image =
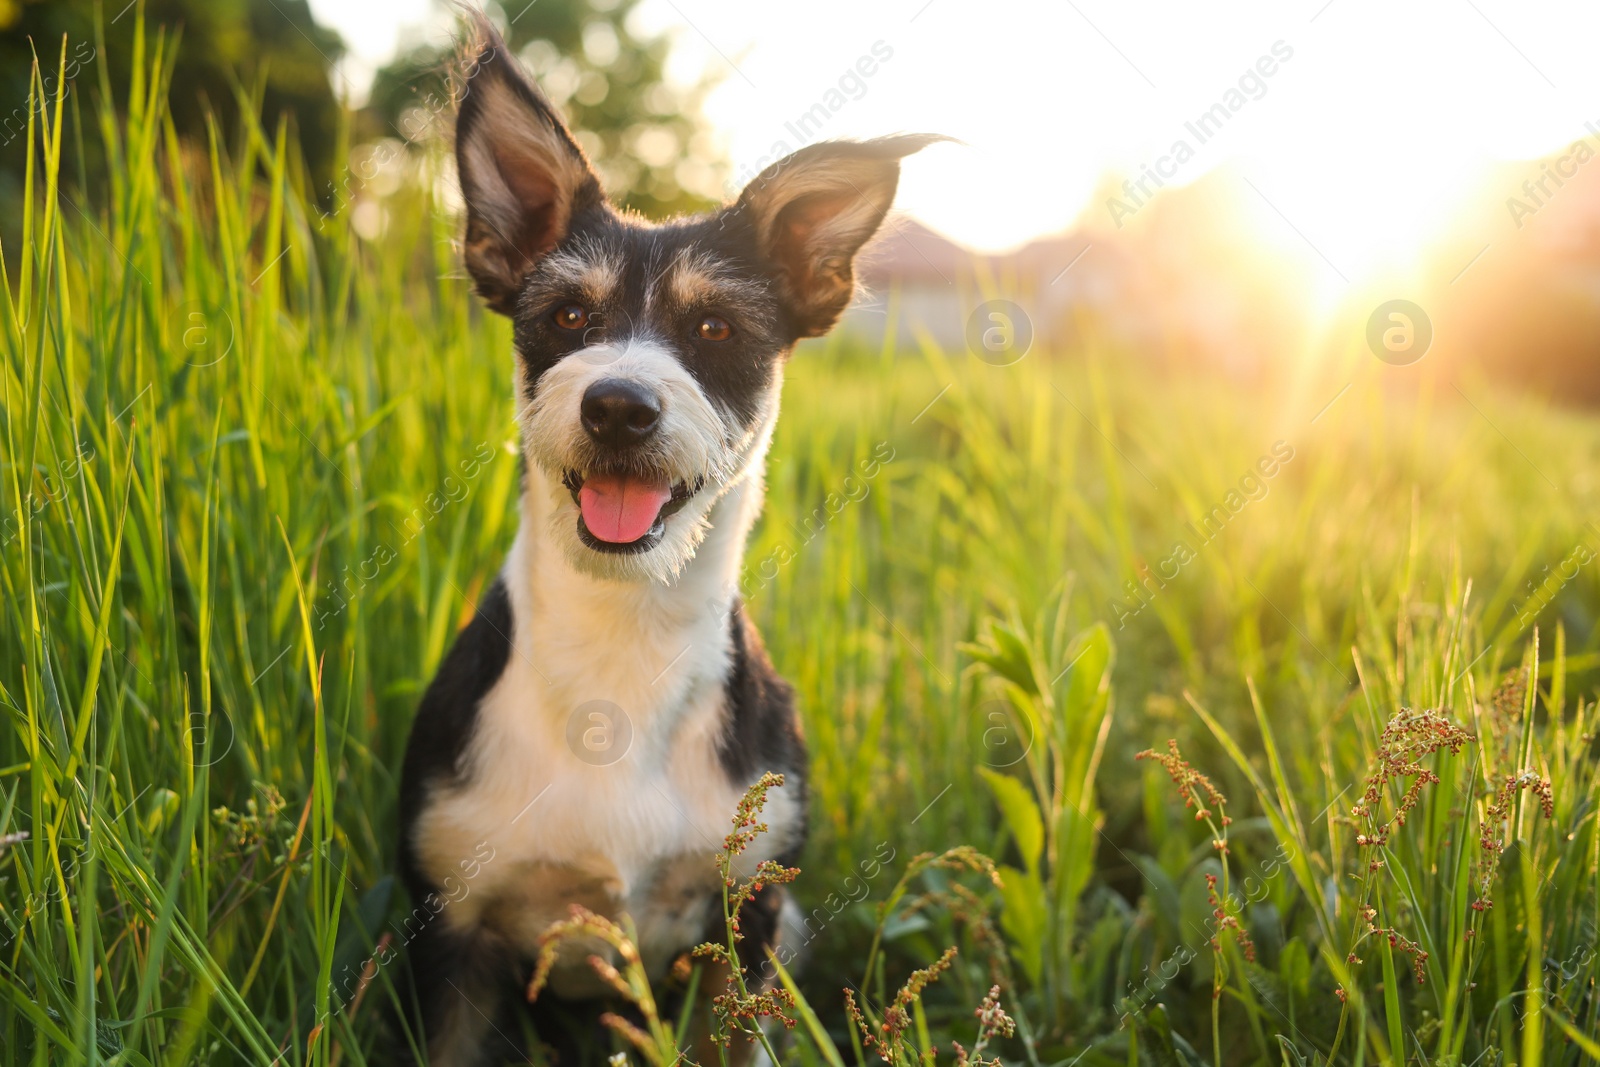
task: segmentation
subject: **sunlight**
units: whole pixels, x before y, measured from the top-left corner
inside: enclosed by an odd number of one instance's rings
[[[868,137],[896,131],[931,130],[965,142],[930,153],[905,172],[900,209],[970,247],[997,252],[1076,225],[1115,225],[1104,203],[1092,199],[1106,174],[1137,176],[1185,140],[1193,153],[1165,183],[1162,196],[1233,163],[1349,278],[1412,258],[1420,242],[1437,233],[1487,161],[1525,159],[1560,149],[1599,119],[1600,69],[1586,57],[1583,42],[1600,35],[1600,9],[1570,3],[1531,20],[1508,4],[1423,3],[1398,7],[1362,0],[1297,4],[1250,2],[1219,9],[1171,3],[1050,5],[992,0],[977,19],[943,0],[866,7],[846,0],[818,0],[801,19],[782,9],[723,0],[645,0],[636,14],[642,23],[676,33],[672,72],[684,81],[709,73],[720,80],[706,106],[732,157],[735,177],[772,155],[776,145],[800,146],[788,127],[827,96],[856,61],[875,47],[893,56],[832,101],[816,137]],[[1191,130],[1198,119],[1219,104],[1227,108],[1221,130],[1201,140]]]
[[[1283,157],[1252,162],[1244,179],[1252,188],[1244,218],[1251,238],[1281,254],[1303,258],[1314,266],[1315,290],[1308,295],[1308,309],[1324,316],[1355,290],[1378,281],[1399,284],[1417,281],[1426,260],[1445,236],[1487,227],[1494,220],[1469,214],[1489,177],[1486,161],[1459,161],[1406,173],[1395,168],[1342,165],[1335,161]]]

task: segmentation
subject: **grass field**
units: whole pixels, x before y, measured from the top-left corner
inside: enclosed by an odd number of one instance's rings
[[[912,1002],[891,1060],[951,1063],[992,983],[1018,1027],[983,1050],[1014,1064],[1574,1064],[1600,1062],[1596,703],[1600,669],[1600,419],[1428,369],[1403,381],[1352,339],[1313,371],[1291,353],[1269,383],[1242,383],[1090,344],[997,368],[902,336],[875,346],[840,338],[803,348],[790,365],[765,517],[751,545],[744,591],[780,670],[796,684],[813,753],[813,839],[795,886],[814,932],[798,984],[813,1017],[780,1041],[785,1058],[807,1065],[875,1062],[845,1011],[845,987],[879,1021],[907,975],[958,945],[956,962]],[[0,1061],[19,1064],[367,1063],[393,975],[371,953],[407,906],[392,885],[396,769],[416,699],[513,537],[517,478],[507,323],[477,313],[450,246],[456,222],[420,191],[394,193],[380,238],[357,237],[347,210],[321,214],[279,129],[213,145],[179,145],[163,119],[165,42],[149,39],[128,84],[101,84],[44,110],[29,142],[32,182],[23,248],[5,250],[0,782]],[[995,858],[1002,881],[912,857],[961,845]],[[87,144],[103,144],[110,176],[92,182],[75,170]]]

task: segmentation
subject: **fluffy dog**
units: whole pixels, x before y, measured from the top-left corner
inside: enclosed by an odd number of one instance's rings
[[[746,875],[761,859],[793,860],[806,838],[806,758],[789,687],[776,674],[736,594],[745,542],[762,504],[764,462],[778,412],[784,362],[798,339],[828,332],[854,295],[853,257],[881,224],[896,192],[900,159],[939,138],[917,135],[811,144],[766,169],[728,207],[655,226],[612,207],[573,136],[482,21],[465,58],[470,73],[456,123],[456,158],[466,210],[464,262],[486,306],[512,319],[524,465],[520,529],[504,566],[430,684],[415,720],[402,771],[400,869],[420,918],[408,949],[421,1034],[436,1067],[485,1063],[500,1047],[505,1011],[521,1001],[538,935],[577,902],[605,916],[632,916],[645,966],[658,977],[679,954],[721,929],[721,895],[714,863],[738,800],[763,771],[784,774],[763,816],[770,828],[741,858]],[[740,915],[746,962],[761,961],[777,935],[782,890],[769,886]],[[571,1003],[605,995],[583,951],[565,950],[545,994]]]

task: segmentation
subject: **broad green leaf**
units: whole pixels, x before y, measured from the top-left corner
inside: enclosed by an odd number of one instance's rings
[[[1279,957],[1279,972],[1286,989],[1295,997],[1304,999],[1309,993],[1311,968],[1309,954],[1304,943],[1298,936],[1290,939],[1284,946]]]
[[[1033,658],[1025,641],[1014,631],[997,620],[991,620],[980,641],[961,645],[962,650],[1032,696],[1039,695],[1040,689],[1033,662]]]
[[[1001,924],[1014,954],[1033,984],[1037,984],[1041,976],[1048,925],[1048,911],[1044,889],[1036,875],[1009,867],[1000,867],[1003,883]]]
[[[1176,884],[1159,862],[1146,854],[1135,853],[1131,858],[1144,877],[1143,892],[1155,905],[1157,929],[1171,936],[1181,936],[1179,925],[1182,908],[1180,894]]]
[[[1282,1034],[1278,1034],[1277,1039],[1280,1045],[1283,1067],[1313,1067],[1312,1063],[1300,1052],[1288,1037]]]
[[[1100,813],[1094,810],[1083,813],[1071,807],[1064,807],[1058,820],[1055,859],[1055,867],[1050,876],[1056,890],[1056,907],[1064,912],[1072,911],[1087,885],[1093,872],[1099,827]]]
[[[1043,821],[1030,789],[1018,779],[987,768],[979,768],[980,772],[994,795],[1027,869],[1032,874],[1037,875],[1044,841]]]
[[[1103,623],[1099,623],[1080,634],[1074,641],[1066,679],[1067,687],[1063,704],[1063,719],[1071,730],[1080,729],[1083,722],[1091,717],[1097,722],[1107,696],[1109,683],[1108,672],[1112,655],[1112,642],[1109,631]]]

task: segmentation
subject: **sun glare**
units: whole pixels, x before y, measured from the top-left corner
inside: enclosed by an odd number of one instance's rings
[[[1257,160],[1240,175],[1250,187],[1245,219],[1250,239],[1264,243],[1278,253],[1303,258],[1313,264],[1316,287],[1309,302],[1313,311],[1326,313],[1354,290],[1379,280],[1399,284],[1414,282],[1442,239],[1488,228],[1496,220],[1471,213],[1491,173],[1487,161],[1460,160],[1422,173],[1357,166],[1338,166],[1319,159]]]

